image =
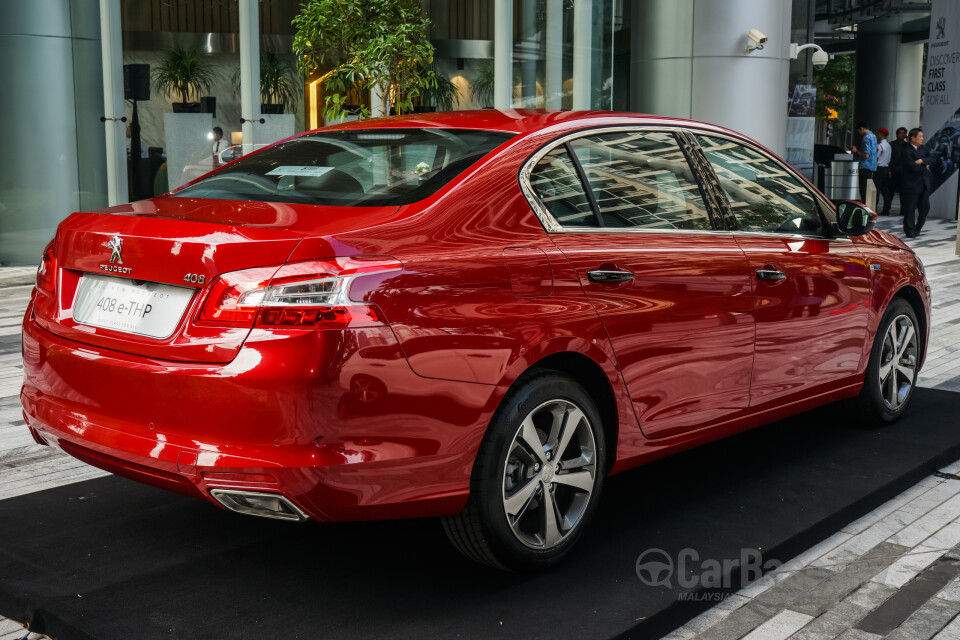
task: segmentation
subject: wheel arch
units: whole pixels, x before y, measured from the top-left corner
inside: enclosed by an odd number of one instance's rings
[[[567,351],[547,355],[530,366],[521,378],[532,372],[547,370],[556,371],[572,379],[585,388],[590,396],[594,399],[600,418],[607,452],[606,467],[607,473],[612,468],[617,458],[617,448],[620,426],[617,398],[608,376],[598,363],[583,353]]]
[[[926,356],[927,346],[927,342],[929,335],[929,320],[923,298],[919,291],[911,284],[906,284],[896,291],[889,302],[891,303],[898,298],[904,299],[912,308],[920,324],[921,334],[924,338],[922,345],[921,368]]]

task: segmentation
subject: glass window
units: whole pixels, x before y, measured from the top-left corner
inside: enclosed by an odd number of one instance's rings
[[[696,138],[715,171],[741,229],[747,231],[774,232],[809,235],[820,235],[822,225],[815,199],[805,185],[788,170],[758,151],[733,141],[698,134]]]
[[[668,132],[648,132],[625,131],[596,135],[571,141],[571,146],[583,168],[598,205],[605,227],[635,227],[649,229],[671,229],[704,230],[712,227],[701,192],[685,157],[672,134]]]
[[[553,149],[541,159],[533,169],[530,176],[530,182],[534,191],[553,217],[563,226],[597,226],[597,221],[573,164],[563,145]]]
[[[247,157],[176,193],[177,197],[247,200],[341,206],[394,206],[412,203],[430,196],[513,135],[506,133],[477,130],[427,129],[379,129],[332,131],[299,137]]]
[[[629,81],[629,45],[629,3],[622,0],[592,0],[588,2],[529,0],[513,0],[513,46],[512,107],[517,108],[572,109],[574,104],[574,58],[585,61],[590,69],[585,95],[590,109],[626,109]],[[492,32],[469,35],[471,21],[470,4],[493,7],[491,2],[438,2],[430,6],[443,5],[442,14],[437,14],[433,38],[466,38],[494,39]],[[586,25],[589,35],[575,55],[572,45],[575,24]],[[493,105],[492,99],[474,81],[474,108]],[[480,77],[492,73],[493,60],[479,62]],[[465,3],[467,32],[452,26],[458,17],[462,24]],[[452,25],[447,35],[442,35],[445,23]],[[467,59],[467,70],[472,62]]]

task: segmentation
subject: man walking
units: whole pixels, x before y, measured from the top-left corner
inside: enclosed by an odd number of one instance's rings
[[[872,178],[877,167],[877,141],[876,137],[869,128],[866,122],[862,121],[856,124],[856,131],[861,137],[861,145],[853,147],[853,154],[860,158],[859,173],[859,193],[861,202],[866,202],[866,194],[868,181]]]
[[[874,175],[874,181],[878,195],[878,200],[877,205],[879,205],[879,197],[883,197],[883,206],[881,214],[885,216],[890,215],[890,207],[892,198],[890,178],[890,164],[892,152],[891,146],[887,139],[889,132],[886,128],[881,127],[878,131],[877,136],[879,140],[877,144],[877,169]]]
[[[911,146],[907,140],[907,136],[908,130],[904,127],[899,127],[896,131],[896,138],[891,144],[892,153],[890,162],[891,176],[891,194],[895,193],[900,195],[900,215],[903,215],[903,196],[901,192],[903,169],[903,155],[907,147]]]
[[[928,166],[933,162],[929,152],[923,145],[923,132],[918,127],[909,131],[909,145],[903,153],[902,162],[903,174],[901,192],[904,234],[909,238],[916,238],[920,233],[930,208],[929,199],[932,177]],[[914,210],[918,211],[918,217],[914,219]]]

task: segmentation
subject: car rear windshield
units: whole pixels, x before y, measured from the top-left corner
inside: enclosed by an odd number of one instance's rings
[[[412,203],[430,196],[495,148],[513,136],[507,133],[476,130],[475,129],[380,129],[333,131],[307,135],[280,144],[240,160],[174,194],[178,197],[247,200],[339,206],[394,206]]]

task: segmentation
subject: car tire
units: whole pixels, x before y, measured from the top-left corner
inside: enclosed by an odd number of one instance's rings
[[[479,450],[471,476],[470,497],[461,514],[443,518],[444,529],[454,546],[468,559],[504,570],[544,569],[560,562],[571,550],[583,534],[598,504],[606,469],[605,442],[599,414],[591,397],[581,385],[558,372],[539,371],[522,379],[505,397],[493,418]]]
[[[878,326],[860,394],[847,402],[848,414],[865,427],[894,422],[903,414],[915,391],[919,364],[922,359],[922,343],[918,319],[911,305],[903,298],[895,298],[887,308]]]

